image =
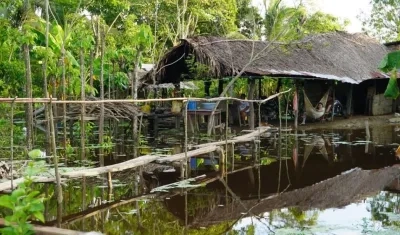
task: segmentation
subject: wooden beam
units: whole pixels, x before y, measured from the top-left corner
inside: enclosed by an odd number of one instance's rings
[[[33,225],[33,229],[35,233],[35,234],[40,235],[81,235],[88,234],[88,233],[66,229],[59,228],[55,227],[48,227],[36,225]],[[0,218],[0,227],[5,227],[5,220],[2,218]],[[100,234],[102,233],[97,233]]]
[[[137,158],[120,163],[112,165],[101,167],[89,169],[85,169],[77,171],[71,172],[62,173],[60,174],[64,177],[71,178],[76,178],[86,176],[94,176],[106,173],[113,172],[123,171],[124,170],[147,164],[161,157],[162,156],[156,155],[145,155]]]
[[[33,182],[38,183],[46,183],[53,182],[57,179],[54,178],[42,177],[34,177],[32,178]],[[11,180],[9,181],[7,181],[0,183],[0,191],[11,190]],[[14,179],[13,182],[14,188],[16,188],[18,184],[22,183],[25,179],[22,177],[20,178]]]
[[[255,130],[250,133],[244,135],[238,136],[230,140],[224,141],[220,141],[211,143],[207,143],[194,146],[193,147],[197,148],[201,148],[212,145],[218,145],[216,146],[222,145],[233,143],[246,142],[254,140],[255,138],[271,129],[271,127],[267,127],[269,126],[265,127],[260,127],[256,130]]]
[[[176,161],[183,160],[187,157],[187,158],[196,156],[204,154],[213,152],[217,150],[219,148],[215,145],[211,145],[205,147],[190,151],[189,151],[185,154],[186,153],[181,153],[173,155],[167,157],[163,157],[156,160],[157,163],[170,162]]]

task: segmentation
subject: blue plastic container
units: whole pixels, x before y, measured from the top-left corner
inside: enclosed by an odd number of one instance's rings
[[[216,105],[216,103],[202,103],[202,108],[206,110],[213,110]]]
[[[195,101],[189,101],[188,104],[188,110],[196,110],[197,108],[197,102]]]

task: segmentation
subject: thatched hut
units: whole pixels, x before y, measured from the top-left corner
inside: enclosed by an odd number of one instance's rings
[[[376,96],[377,102],[373,100],[375,95],[383,93],[388,76],[378,70],[378,64],[388,52],[388,48],[377,41],[363,34],[350,34],[343,32],[333,32],[329,33],[309,36],[300,41],[289,43],[284,43],[248,40],[227,39],[218,37],[207,37],[201,36],[181,40],[181,43],[164,55],[154,70],[148,73],[141,81],[145,84],[173,83],[177,84],[184,79],[196,79],[190,64],[194,61],[207,66],[208,70],[202,72],[204,76],[212,78],[220,78],[236,76],[240,73],[244,77],[261,78],[265,76],[270,77],[281,77],[304,80],[306,91],[311,89],[316,97],[309,97],[311,101],[316,100],[322,96],[317,92],[324,89],[317,89],[312,84],[319,86],[335,83],[339,84],[336,90],[337,94],[346,98],[349,106],[363,107],[363,110],[357,110],[358,113],[373,114],[382,114],[388,110],[377,110],[385,106],[389,106],[392,112],[392,100],[383,100],[381,96]],[[365,98],[368,92],[372,95],[371,102],[374,106],[369,105]],[[351,92],[353,83],[361,88]],[[348,96],[358,98],[352,101]]]

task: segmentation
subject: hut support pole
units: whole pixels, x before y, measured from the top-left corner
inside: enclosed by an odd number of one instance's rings
[[[205,94],[207,97],[210,96],[210,91],[211,81],[204,81],[204,90]]]
[[[258,89],[258,99],[261,99],[262,93],[262,78],[259,78]]]
[[[331,106],[332,104],[331,109],[331,121],[335,120],[334,119],[334,105],[336,97],[335,96],[335,84],[333,81],[332,90],[332,102]]]
[[[352,112],[351,114],[352,106],[352,100],[353,86],[354,85],[350,84],[350,87],[348,91],[347,98],[346,106],[347,108],[346,112],[348,116],[351,116]]]
[[[297,104],[293,111],[294,111],[294,116],[295,114],[294,121],[294,128],[297,129],[298,127],[298,106],[299,102],[298,93],[298,84],[299,83],[295,82],[295,92],[294,99],[297,99],[293,101]]]
[[[218,95],[221,95],[224,89],[223,84],[223,80],[221,79],[219,80],[218,81]]]
[[[249,126],[251,130],[254,130],[255,126],[255,116],[254,107],[253,103],[250,103],[250,113],[249,122]],[[249,81],[249,89],[248,98],[249,100],[253,100],[254,96],[255,86],[255,80],[250,78],[248,81]]]

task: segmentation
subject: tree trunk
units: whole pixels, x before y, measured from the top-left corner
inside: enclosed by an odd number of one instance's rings
[[[138,73],[140,68],[139,66],[141,54],[142,53],[140,49],[139,50],[138,48],[137,53],[134,63],[134,68],[132,80],[131,92],[132,98],[136,100],[138,96]],[[139,136],[140,133],[138,133],[138,116],[134,116],[133,121],[133,138],[135,145],[134,157],[137,157],[136,149],[136,144],[138,144]]]
[[[57,204],[57,227],[61,227],[62,211],[62,203],[63,199],[61,181],[58,166],[58,158],[56,149],[56,145],[55,128],[53,114],[52,110],[50,108],[49,112],[49,116],[51,133],[51,137],[52,153],[54,164],[55,173],[56,181],[56,186]]]
[[[26,97],[28,98],[32,98],[32,80],[31,76],[30,57],[29,44],[24,44],[23,47],[23,52],[26,71],[25,76],[26,74]],[[32,135],[33,127],[33,104],[31,103],[27,103],[26,106],[26,129],[27,127],[26,143],[28,150],[32,149],[32,144],[33,140]]]
[[[105,34],[102,30],[100,39],[101,43],[101,48],[100,59],[101,63],[100,78],[100,99],[104,101],[104,63],[105,43]],[[100,106],[99,135],[99,145],[102,145],[104,140],[104,103],[101,103]],[[100,165],[103,166],[104,164],[104,155],[103,157],[104,152],[102,148],[101,147],[99,153],[100,161]]]
[[[93,76],[94,72],[93,65],[94,57],[94,53],[92,49],[90,52],[90,74],[89,83],[91,88],[93,88],[93,83],[94,81]]]
[[[80,122],[81,129],[80,127],[81,133],[81,160],[85,160],[85,119],[84,121],[85,115],[85,105],[83,102],[81,105],[81,124]],[[80,65],[81,85],[81,100],[84,101],[85,99],[85,85],[86,85],[84,73],[84,52],[83,48],[81,48],[80,53]]]
[[[50,153],[51,148],[50,147],[50,127],[48,118],[49,116],[49,104],[45,102],[45,126],[46,130],[45,137],[45,143],[46,153]],[[46,56],[43,65],[43,89],[45,97],[46,98],[50,97],[49,96],[48,91],[47,68],[47,63],[48,59],[46,54]],[[49,25],[49,0],[45,0],[45,10],[46,24],[46,28],[45,41],[46,49],[48,49],[48,45]]]
[[[25,43],[22,46],[24,61],[26,72],[25,71],[26,81],[25,87],[26,97],[28,98],[32,98],[32,80],[31,75],[30,56],[29,45]],[[25,107],[26,133],[26,145],[28,150],[32,149],[33,140],[32,136],[33,126],[32,128],[33,122],[33,104],[31,103],[27,103]],[[29,9],[29,0],[25,0],[24,3],[24,18],[28,15]],[[24,29],[24,34],[28,33]]]

